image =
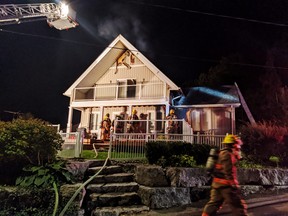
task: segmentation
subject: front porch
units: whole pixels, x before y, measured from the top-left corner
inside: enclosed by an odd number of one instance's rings
[[[206,144],[222,148],[222,141],[225,135],[216,135],[208,132],[204,134],[197,133],[193,133],[193,131],[189,124],[184,120],[177,120],[179,125],[181,126],[177,133],[170,134],[167,130],[168,120],[158,120],[158,126],[163,126],[156,128],[157,123],[156,119],[152,127],[150,121],[145,121],[146,131],[141,133],[127,133],[127,130],[121,133],[111,130],[109,141],[94,140],[90,137],[86,135],[81,131],[74,133],[62,133],[61,135],[64,141],[63,150],[72,150],[72,157],[81,157],[81,152],[85,149],[90,149],[95,152],[96,157],[99,151],[107,151],[110,158],[113,159],[145,159],[145,147],[147,142],[154,141],[177,142],[185,142],[193,144]],[[128,124],[128,120],[121,120],[125,123]],[[116,121],[115,125],[117,125]]]

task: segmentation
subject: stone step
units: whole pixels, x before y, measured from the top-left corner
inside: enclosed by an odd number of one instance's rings
[[[134,174],[132,173],[114,173],[116,174],[104,175],[99,175],[94,178],[90,183],[91,184],[109,183],[115,183],[120,182],[118,183],[125,182],[130,182],[134,181]]]
[[[149,207],[142,205],[134,205],[132,206],[125,206],[107,207],[97,207],[92,213],[92,215],[97,216],[112,216],[129,215],[136,215],[140,213],[148,212],[149,211]]]
[[[113,165],[111,166],[106,166],[99,174],[103,175],[107,175],[112,174],[124,172],[123,171],[121,166],[116,166],[118,165],[114,166]],[[87,171],[88,175],[93,175],[97,173],[102,167],[98,167],[99,166],[95,167],[89,167]]]
[[[115,183],[93,184],[89,184],[87,187],[87,191],[91,192],[92,193],[101,193],[122,192],[122,193],[129,192],[135,192],[137,191],[139,187],[137,183],[135,182],[131,182],[125,183],[125,182],[123,183]]]
[[[105,161],[106,160],[93,159],[95,160],[86,160],[88,161],[85,161],[89,163],[89,167],[102,167],[104,165]],[[106,165],[109,166],[111,165],[111,162],[112,161],[108,160]]]
[[[90,201],[88,201],[88,205],[90,209],[94,209],[97,205],[97,207],[110,206],[126,206],[137,205],[141,204],[141,200],[137,193],[136,192],[122,193],[124,192],[117,193],[113,192],[115,193],[107,193],[103,194],[95,193],[90,194]]]

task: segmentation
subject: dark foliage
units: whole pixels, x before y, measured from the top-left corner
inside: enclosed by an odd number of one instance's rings
[[[155,164],[159,163],[159,160],[162,160],[161,164],[168,164],[171,166],[173,165],[172,162],[175,159],[179,164],[179,158],[185,159],[190,161],[193,159],[191,158],[188,159],[188,156],[192,156],[197,165],[202,165],[206,163],[209,153],[211,147],[209,145],[203,144],[194,144],[183,142],[171,142],[161,141],[157,141],[155,142],[148,142],[146,146],[146,156],[150,164]],[[181,156],[186,156],[184,157],[179,157]]]

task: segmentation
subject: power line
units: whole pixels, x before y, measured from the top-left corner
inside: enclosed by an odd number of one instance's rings
[[[61,41],[71,43],[82,45],[92,46],[97,47],[97,45],[90,43],[74,41],[74,40],[61,39],[47,36],[42,35],[32,34],[20,32],[8,30],[2,29],[0,29],[0,32],[8,33],[13,34],[25,36],[35,37],[49,40]],[[103,47],[102,45],[101,47]]]
[[[236,20],[245,21],[256,23],[264,24],[268,25],[272,25],[284,27],[288,27],[288,25],[283,23],[277,23],[268,21],[264,21],[260,20],[246,18],[240,17],[236,17],[227,15],[223,15],[214,13],[197,11],[197,10],[186,9],[175,7],[168,6],[164,5],[154,4],[141,2],[135,1],[124,1],[134,4],[144,5],[154,7],[172,10],[189,13],[211,16],[222,18],[232,19]]]
[[[121,49],[126,50],[125,48],[115,47],[111,47],[103,45],[98,45],[91,43],[81,42],[72,40],[62,39],[47,36],[39,35],[32,34],[19,32],[8,30],[0,29],[0,34],[1,32],[25,36],[36,37],[49,40],[60,41],[71,43],[79,45],[82,45],[94,47],[100,47],[104,49],[107,48],[117,49]],[[158,55],[160,56],[167,57],[175,59],[175,58],[180,59],[191,60],[201,62],[208,62],[217,64],[222,60],[208,59],[191,57],[175,55],[159,54]],[[262,68],[267,69],[275,69],[288,70],[288,68],[284,67],[280,67],[261,65],[244,63],[234,62],[227,62],[227,64],[234,65]],[[142,51],[140,52],[144,53],[148,53],[150,52]],[[133,51],[140,51],[138,50],[130,50]]]

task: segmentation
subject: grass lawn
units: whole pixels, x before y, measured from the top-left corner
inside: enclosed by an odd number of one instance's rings
[[[108,155],[108,152],[98,152],[98,154],[97,158],[95,157],[96,155],[94,151],[95,150],[83,150],[81,155],[80,157],[84,159],[106,159]],[[58,153],[58,156],[64,158],[74,158],[74,150],[72,149],[68,149],[70,150],[63,150]]]
[[[146,158],[144,153],[140,153],[122,152],[112,152],[111,154],[111,158],[120,159],[144,159]],[[95,150],[83,150],[81,155],[80,157],[84,159],[106,159],[108,155],[108,152],[98,152],[98,154],[97,158],[95,157],[96,155],[94,151]],[[72,149],[68,149],[70,150],[63,150],[58,153],[58,156],[64,158],[74,158],[74,150]]]

